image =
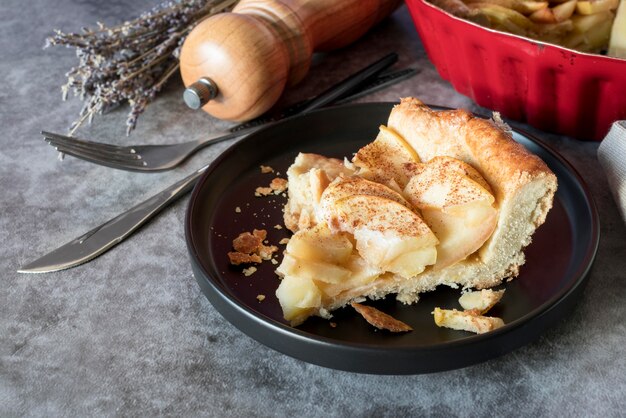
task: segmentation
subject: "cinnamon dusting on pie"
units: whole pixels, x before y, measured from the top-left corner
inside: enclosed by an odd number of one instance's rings
[[[408,304],[417,303],[420,293],[434,290],[438,285],[445,284],[454,287],[486,289],[516,276],[525,260],[523,250],[530,242],[535,229],[544,222],[552,204],[557,185],[556,178],[544,162],[513,140],[509,131],[498,123],[478,118],[463,110],[440,111],[430,109],[417,99],[407,98],[393,108],[386,126],[382,126],[375,141],[358,150],[352,161],[343,161],[314,154],[300,153],[288,170],[289,198],[284,211],[285,226],[294,233],[286,248],[282,262],[276,271],[282,279],[276,293],[285,319],[295,327],[311,316],[329,318],[332,311],[355,301],[381,298],[394,293],[398,301]],[[495,320],[481,318],[471,307],[467,312],[454,313],[450,316],[462,323],[498,325]]]

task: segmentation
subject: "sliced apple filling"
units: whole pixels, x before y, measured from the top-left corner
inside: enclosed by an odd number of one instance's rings
[[[492,234],[497,224],[497,210],[494,206],[495,200],[490,187],[475,169],[465,162],[449,157],[442,156],[431,159],[428,163],[417,166],[415,174],[404,189],[404,195],[413,206],[420,210],[423,218],[441,243],[437,248],[437,261],[434,266],[435,270],[442,269],[462,260],[479,249]]]
[[[284,221],[287,228],[293,231],[309,228],[317,224],[315,209],[320,200],[322,193],[333,179],[341,175],[353,175],[353,170],[345,166],[343,161],[314,154],[300,153],[287,171],[289,187],[288,192],[288,201],[285,207]]]
[[[358,151],[353,159],[352,163],[358,168],[357,175],[366,179],[389,185],[393,187],[396,183],[402,190],[414,174],[415,165],[420,162],[419,156],[406,140],[393,130],[381,124],[379,129],[379,133],[376,139],[371,143],[365,146]]]
[[[440,269],[462,260],[477,250],[489,237],[495,227],[497,215],[490,187],[475,169],[463,162],[450,157],[437,157],[426,163],[421,163],[406,141],[389,129],[382,127],[376,141],[359,150],[352,161],[358,172],[338,167],[341,161],[311,154],[300,154],[289,171],[290,198],[285,217],[299,220],[287,225],[295,234],[288,243],[283,260],[276,272],[283,278],[277,292],[286,319],[296,326],[312,314],[329,315],[324,309],[332,299],[359,296],[355,289],[367,293],[368,286],[375,289],[377,281],[402,281],[417,277],[427,268]],[[293,216],[296,207],[299,216]]]
[[[344,292],[369,284],[380,276],[382,271],[369,264],[357,254],[351,235],[342,232],[332,233],[325,223],[321,223],[312,228],[298,231],[289,241],[282,262],[276,271],[282,278],[276,293],[283,310],[284,317],[294,325],[298,325],[313,313],[325,316],[328,314],[319,308],[327,305],[329,300]]]
[[[391,113],[389,123],[393,128],[381,126],[379,134],[373,142],[358,150],[351,162],[310,154],[299,154],[288,171],[289,199],[285,207],[285,224],[294,234],[287,245],[282,262],[276,271],[282,278],[276,293],[286,319],[295,327],[312,315],[329,317],[332,310],[367,298],[378,299],[393,293],[403,303],[415,303],[421,292],[433,290],[440,285],[479,289],[496,285],[506,278],[515,276],[524,260],[523,250],[551,207],[557,180],[541,160],[513,141],[509,132],[498,123],[475,118],[463,111],[433,111],[415,99],[404,99]]]
[[[339,231],[351,233],[356,241],[356,248],[360,256],[369,264],[384,271],[398,274],[401,278],[409,278],[422,272],[427,266],[435,263],[437,256],[435,248],[439,241],[420,217],[414,211],[399,203],[380,196],[360,195],[354,195],[342,198],[335,202],[334,210],[326,216],[330,221],[329,225],[336,225]]]

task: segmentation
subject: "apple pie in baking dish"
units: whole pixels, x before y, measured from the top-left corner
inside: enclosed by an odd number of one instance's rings
[[[543,223],[552,204],[557,185],[556,177],[542,160],[513,140],[509,128],[496,117],[492,121],[478,118],[463,110],[434,111],[415,98],[406,98],[393,108],[386,126],[382,126],[376,139],[356,152],[350,162],[313,154],[299,154],[288,171],[289,196],[284,215],[285,224],[294,234],[287,245],[283,259],[276,272],[283,278],[276,292],[286,320],[295,326],[310,316],[330,317],[330,312],[349,303],[381,298],[393,293],[403,303],[415,303],[422,292],[433,290],[439,285],[479,289],[489,288],[517,276],[524,259],[523,249],[529,244],[536,228]]]

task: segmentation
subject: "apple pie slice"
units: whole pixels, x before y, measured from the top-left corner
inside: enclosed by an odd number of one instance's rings
[[[294,232],[277,272],[282,278],[276,293],[286,318],[294,327],[313,315],[330,318],[331,311],[350,303],[396,294],[399,301],[406,303],[416,303],[420,293],[433,290],[439,285],[480,289],[491,287],[517,276],[524,261],[523,248],[529,244],[536,228],[543,223],[552,204],[557,185],[556,178],[543,161],[513,140],[508,127],[498,120],[482,120],[463,110],[433,111],[418,100],[409,98],[393,108],[387,125],[373,142],[358,150],[350,163],[313,154],[300,154],[288,171],[289,200],[285,208],[285,225]]]

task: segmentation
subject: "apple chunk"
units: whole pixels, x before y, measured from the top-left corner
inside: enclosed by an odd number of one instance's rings
[[[356,241],[356,248],[359,253],[369,264],[382,270],[395,273],[402,277],[407,278],[414,276],[422,272],[427,266],[435,263],[437,256],[435,247],[438,243],[437,238],[419,216],[409,208],[393,200],[378,196],[360,195],[354,195],[342,198],[335,202],[334,210],[338,227],[342,230],[353,234]]]
[[[380,275],[381,271],[370,266],[354,251],[353,238],[345,232],[331,232],[324,222],[310,229],[298,231],[290,240],[286,248],[282,262],[277,268],[276,273],[283,278],[276,294],[283,310],[285,319],[289,320],[293,325],[297,325],[319,308],[322,302],[354,287],[364,285],[374,280]]]
[[[332,283],[328,280],[319,280],[315,283],[326,297],[333,298],[344,292],[349,292],[355,288],[368,284],[379,278],[382,272],[379,269],[369,265],[365,260],[355,253],[349,259],[349,260],[342,266],[350,271],[350,275],[349,279],[342,282],[338,282]]]
[[[449,157],[435,157],[427,163],[420,166],[418,172],[407,185],[403,194],[411,204],[420,209],[422,216],[439,241],[437,249],[437,261],[433,267],[435,269],[442,269],[464,259],[481,247],[494,231],[497,221],[497,210],[493,205],[495,200],[487,184],[476,170],[462,161]]]
[[[344,232],[332,233],[324,222],[311,229],[298,231],[289,241],[282,261],[275,272],[283,277],[295,277],[322,282],[336,284],[344,282],[350,278],[352,272],[342,265],[349,263],[354,247],[352,242]]]
[[[419,156],[409,143],[396,132],[390,128],[381,125],[379,133],[375,141],[361,148],[356,154],[352,162],[358,169],[357,174],[362,177],[381,183],[387,183],[393,179],[402,189],[404,187],[412,175],[415,164],[420,163]]]
[[[290,254],[286,253],[283,258],[282,262],[276,271],[280,275],[286,277],[296,277],[305,279],[325,282],[335,284],[344,282],[350,277],[351,271],[334,264],[319,261],[305,260],[301,259]]]
[[[315,284],[313,280],[300,277],[291,276],[287,276],[282,279],[276,291],[276,295],[282,308],[284,318],[291,323],[292,327],[300,324],[321,306],[322,297],[321,292]]]
[[[613,22],[607,54],[610,56],[626,59],[626,1],[621,1],[616,12],[615,18]]]
[[[466,331],[482,334],[504,326],[504,322],[501,318],[478,315],[471,312],[463,312],[452,309],[454,310],[443,309],[436,307],[433,312],[435,322],[437,326]]]
[[[353,174],[352,170],[346,167],[341,160],[308,153],[300,153],[287,171],[289,187],[288,192],[289,199],[285,207],[284,220],[286,227],[293,232],[314,226],[318,223],[315,214],[315,207],[318,203],[323,191],[333,179],[340,176]]]
[[[336,179],[324,190],[317,208],[316,217],[321,220],[324,219],[334,231],[339,229],[332,226],[335,224],[334,215],[334,208],[335,202],[345,197],[356,195],[367,195],[383,197],[397,202],[406,206],[410,205],[401,194],[382,184],[359,177],[355,176],[351,177],[341,177]]]
[[[324,262],[335,264],[341,264],[346,262],[352,253],[353,249],[353,243],[345,233],[331,233],[325,222],[323,222],[310,229],[298,231],[290,240],[286,247],[287,253],[304,260]]]
[[[619,0],[579,0],[576,5],[576,8],[579,14],[586,15],[591,15],[610,10],[613,10],[617,8],[620,2]]]
[[[569,0],[552,8],[556,22],[562,22],[570,18],[573,14],[576,9],[577,4],[577,0]]]
[[[501,299],[504,294],[505,290],[495,291],[488,289],[483,289],[483,290],[464,293],[459,299],[460,304],[465,311],[474,310],[478,312],[482,315],[491,309]]]

